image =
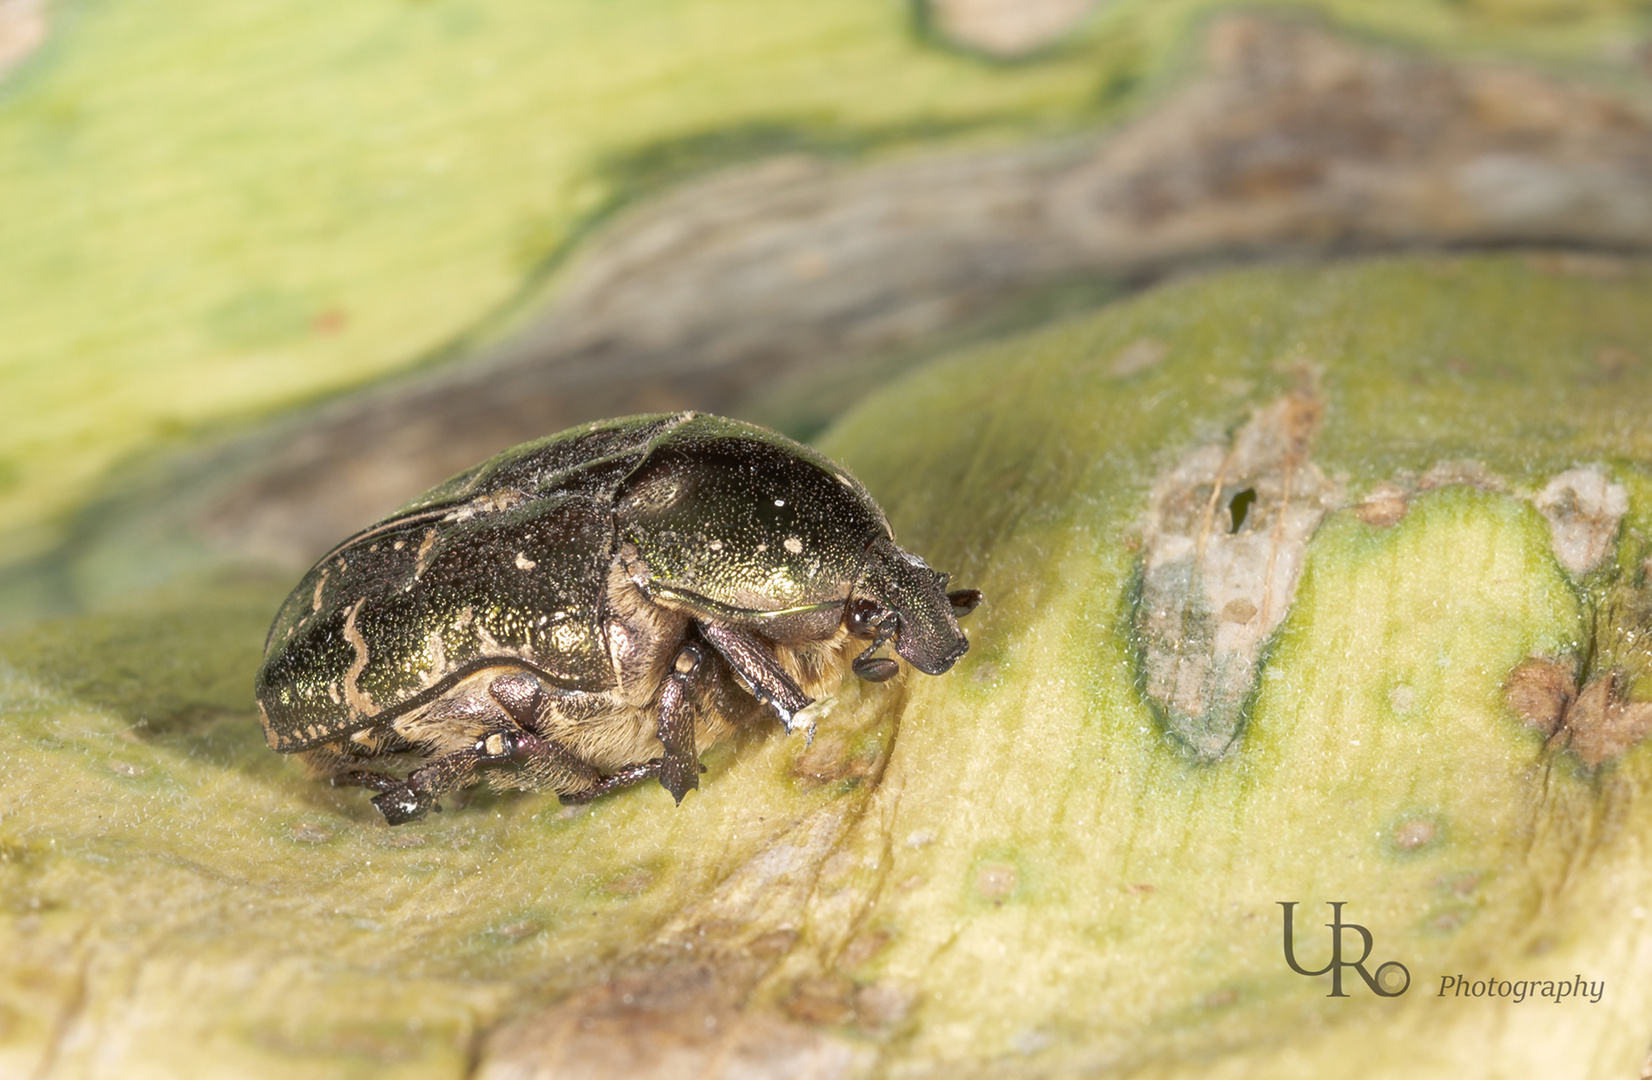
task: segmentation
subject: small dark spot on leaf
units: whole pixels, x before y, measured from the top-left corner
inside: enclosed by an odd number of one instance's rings
[[[1243,525],[1251,506],[1257,498],[1255,488],[1247,488],[1240,491],[1230,500],[1228,508],[1231,522],[1230,533],[1237,533]]]

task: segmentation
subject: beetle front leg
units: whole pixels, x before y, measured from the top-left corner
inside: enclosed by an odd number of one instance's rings
[[[778,715],[788,734],[792,732],[795,716],[812,702],[776,659],[771,651],[759,638],[747,631],[711,622],[695,622],[700,633],[751,688],[758,700],[768,704]]]

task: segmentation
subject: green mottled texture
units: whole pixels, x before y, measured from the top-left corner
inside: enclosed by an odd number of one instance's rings
[[[988,598],[967,621],[974,648],[946,677],[846,688],[810,748],[774,733],[706,755],[710,770],[679,809],[653,784],[568,813],[547,796],[487,797],[390,831],[358,792],[326,789],[263,747],[249,693],[262,630],[285,587],[249,581],[134,601],[132,607],[10,631],[0,655],[0,1071],[54,1075],[88,1075],[97,1046],[117,1073],[459,1077],[484,1030],[504,1016],[592,979],[644,943],[688,939],[737,908],[744,937],[792,928],[798,942],[750,1001],[783,1010],[802,980],[832,978],[906,994],[912,1011],[886,1030],[828,1027],[892,1075],[1324,1076],[1348,1067],[1376,1076],[1634,1075],[1652,1035],[1652,939],[1645,930],[1652,751],[1642,745],[1592,774],[1517,722],[1502,701],[1503,678],[1528,653],[1574,653],[1590,638],[1590,607],[1615,586],[1635,600],[1652,524],[1652,436],[1640,413],[1652,387],[1652,264],[1568,264],[1514,256],[1255,270],[1187,280],[1050,329],[948,360],[889,388],[834,427],[822,445],[879,496],[902,543]],[[1196,765],[1158,729],[1137,688],[1129,619],[1137,530],[1154,477],[1194,445],[1224,437],[1312,368],[1326,407],[1313,458],[1356,498],[1377,481],[1471,456],[1505,481],[1503,491],[1457,483],[1421,495],[1386,529],[1335,510],[1313,538],[1295,603],[1272,641],[1237,750],[1215,765]],[[1556,471],[1603,462],[1630,492],[1616,567],[1574,583],[1552,557],[1547,525],[1523,497]],[[1373,961],[1402,960],[1414,981],[1405,998],[1376,1001],[1350,971],[1347,1001],[1282,965],[1279,900],[1298,900],[1302,962],[1324,964],[1326,900],[1377,936]],[[1606,980],[1600,1004],[1442,1000],[1431,996],[1443,974]],[[1147,335],[1167,346],[1162,362],[1126,378],[1109,373],[1118,351]],[[730,900],[717,885],[790,859],[794,875]],[[844,829],[833,850],[804,839]]]
[[[618,207],[686,175],[780,151],[856,156],[968,139],[998,141],[1073,130],[1119,118],[1185,66],[1188,28],[1230,0],[1116,0],[1034,62],[999,65],[944,47],[916,32],[909,5],[891,0],[563,0],[366,0],[348,4],[250,0],[221,5],[62,0],[50,4],[51,40],[0,82],[0,559],[39,553],[116,462],[474,346],[535,305],[565,253]],[[1279,6],[1446,52],[1522,56],[1624,84],[1648,16],[1644,0],[1299,0]]]
[[[1605,280],[1557,275],[1549,263],[1512,259],[1384,262],[1239,274],[1188,283],[925,370],[844,419],[825,442],[879,494],[900,539],[988,595],[972,626],[973,651],[946,680],[917,682],[887,775],[895,859],[880,897],[879,918],[900,933],[871,973],[925,987],[918,1031],[901,1050],[916,1059],[1132,1066],[1174,1072],[1221,1050],[1269,1075],[1324,1075],[1352,1047],[1397,1047],[1371,1063],[1481,1075],[1542,1060],[1560,1074],[1584,1076],[1639,1066],[1652,991],[1637,911],[1652,877],[1639,852],[1652,831],[1652,752],[1643,747],[1591,778],[1566,757],[1539,764],[1540,738],[1512,720],[1501,700],[1504,676],[1529,653],[1575,653],[1587,635],[1578,593],[1550,555],[1547,524],[1516,497],[1456,485],[1419,497],[1399,524],[1379,530],[1340,510],[1320,527],[1293,610],[1275,638],[1239,752],[1212,768],[1190,764],[1155,724],[1134,686],[1126,601],[1134,568],[1129,544],[1154,475],[1185,448],[1237,429],[1256,405],[1295,385],[1304,364],[1318,370],[1327,416],[1313,457],[1357,497],[1377,481],[1444,460],[1477,458],[1519,490],[1578,463],[1607,462],[1632,491],[1623,549],[1645,558],[1652,431],[1647,423],[1652,267],[1622,265]],[[1397,1004],[1326,1001],[1324,986],[1288,973],[1279,957],[1279,900],[1295,900],[1316,929],[1335,898],[1378,936],[1376,959],[1403,959],[1420,987],[1446,973],[1607,978],[1612,997],[1530,1024],[1492,1006],[1437,1003],[1418,991]],[[1122,380],[1108,374],[1111,358],[1144,335],[1169,345],[1160,365]],[[1014,891],[989,902],[1001,879],[982,876],[983,860],[1016,868]],[[1434,839],[1408,850],[1395,837],[1413,819],[1433,825]],[[1631,349],[1637,365],[1612,377],[1601,350]]]

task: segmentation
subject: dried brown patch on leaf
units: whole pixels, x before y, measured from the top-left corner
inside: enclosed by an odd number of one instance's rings
[[[477,1075],[484,1080],[563,1080],[567,1078],[624,1077],[640,1080],[769,1076],[805,1077],[832,1080],[864,1071],[869,1052],[844,1040],[771,1013],[741,1011],[719,973],[707,965],[682,965],[619,978],[582,991],[528,1021],[508,1026],[494,1035]]]
[[[1354,512],[1364,524],[1380,528],[1387,528],[1397,523],[1406,513],[1409,503],[1409,496],[1406,490],[1396,484],[1384,481],[1374,486],[1354,508]]]
[[[753,990],[797,945],[804,910],[823,866],[841,842],[851,817],[848,807],[835,802],[798,821],[726,878],[710,896],[674,917],[613,976],[498,1030],[488,1040],[478,1075],[489,1080],[549,1080],[567,1077],[622,1076],[635,1078],[766,1076],[840,1077],[864,1070],[866,1051],[799,1021],[798,1016],[815,1023],[849,1022],[819,1019],[805,1007],[788,1016],[750,1004]],[[843,993],[845,1016],[854,1019],[854,986]]]
[[[1143,541],[1142,593],[1134,616],[1146,693],[1170,731],[1203,759],[1216,760],[1230,749],[1241,726],[1245,704],[1255,686],[1261,647],[1288,611],[1303,564],[1307,542],[1327,512],[1342,503],[1342,491],[1309,458],[1309,449],[1323,417],[1323,402],[1314,388],[1294,392],[1258,409],[1228,445],[1210,444],[1188,454],[1154,486]]]
[[[1505,683],[1505,697],[1510,709],[1525,723],[1549,738],[1557,731],[1576,697],[1576,668],[1574,664],[1540,657],[1531,657],[1516,666]]]
[[[1621,755],[1652,731],[1652,703],[1624,701],[1616,678],[1609,674],[1597,678],[1584,687],[1566,717],[1562,730],[1551,741],[1551,745],[1563,738],[1567,747],[1587,765],[1594,768]]]
[[[1616,670],[1593,677],[1579,690],[1573,665],[1533,656],[1516,667],[1505,684],[1506,701],[1518,717],[1547,737],[1546,748],[1553,751],[1569,750],[1591,769],[1617,758],[1652,732],[1652,702],[1628,701],[1624,678]]]
[[[1602,563],[1614,546],[1622,519],[1628,510],[1628,492],[1623,485],[1612,481],[1603,466],[1591,465],[1565,471],[1554,477],[1533,499],[1533,503],[1548,521],[1556,558],[1567,571],[1575,576],[1582,576]]]

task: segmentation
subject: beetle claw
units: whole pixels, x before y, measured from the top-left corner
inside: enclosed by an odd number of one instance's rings
[[[395,826],[422,818],[431,808],[440,811],[440,805],[434,806],[422,799],[405,782],[372,798],[371,802],[384,816],[388,824]]]

